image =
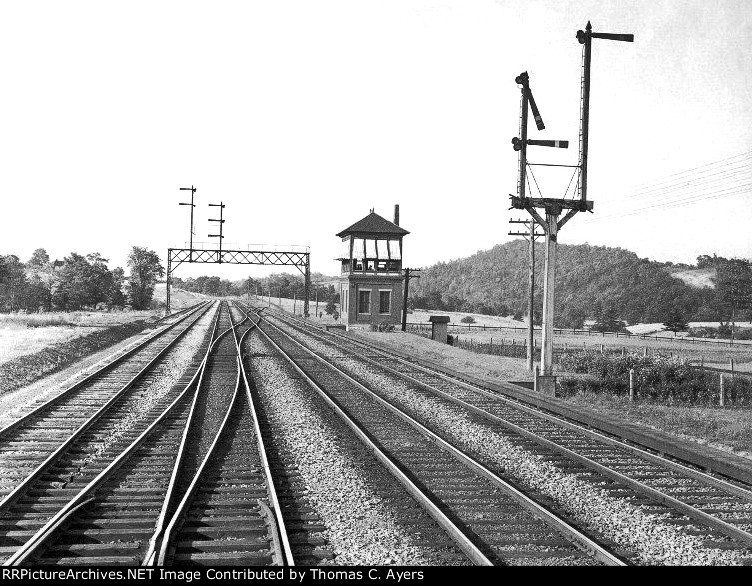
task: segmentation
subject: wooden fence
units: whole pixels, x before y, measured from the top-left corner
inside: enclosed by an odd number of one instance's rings
[[[752,348],[752,340],[734,340],[687,337],[679,337],[642,334],[634,334],[627,332],[598,332],[590,330],[567,328],[554,328],[555,334],[561,334],[592,337],[609,337],[645,340],[655,340],[691,344],[706,344],[730,347],[737,345]],[[449,323],[448,328],[450,333],[455,333],[479,331],[522,331],[527,332],[528,327],[504,326],[490,326],[478,324],[453,324]],[[426,331],[430,337],[431,323],[407,322],[408,329],[424,336]],[[533,328],[537,332],[541,332],[541,328]]]

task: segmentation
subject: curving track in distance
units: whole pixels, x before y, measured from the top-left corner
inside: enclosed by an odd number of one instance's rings
[[[202,379],[207,392],[196,401],[198,415],[194,421],[201,422],[201,432],[187,428],[185,443],[190,446],[185,457],[176,465],[171,495],[165,504],[161,525],[165,527],[163,533],[157,528],[147,560],[158,565],[191,564],[294,565],[293,559],[279,506],[254,403],[245,370],[240,357],[240,348],[246,335],[256,326],[245,313],[237,310],[228,329],[233,335],[227,335],[207,367]],[[213,437],[213,441],[206,446],[206,440]]]

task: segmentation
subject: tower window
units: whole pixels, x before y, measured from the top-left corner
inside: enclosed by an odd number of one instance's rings
[[[383,290],[379,292],[379,313],[383,314],[387,314],[391,313],[391,290]]]
[[[358,313],[365,314],[371,314],[371,290],[360,290],[358,298]]]

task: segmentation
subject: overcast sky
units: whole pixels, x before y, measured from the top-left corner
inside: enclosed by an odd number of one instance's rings
[[[574,34],[591,19],[595,32],[634,33],[635,43],[593,41],[589,198],[596,202],[594,215],[578,214],[561,233],[560,242],[620,246],[652,259],[692,262],[699,253],[752,257],[752,13],[748,0],[621,1],[286,1],[228,2],[0,2],[0,185],[3,201],[1,254],[16,253],[25,261],[38,246],[59,259],[71,252],[101,252],[114,266],[123,265],[130,245],[144,245],[166,256],[166,248],[188,241],[188,209],[179,187],[197,185],[196,240],[208,240],[211,201],[226,203],[226,242],[310,245],[313,270],[336,275],[337,233],[373,209],[390,220],[394,203],[401,204],[401,225],[412,233],[405,240],[405,266],[422,266],[467,255],[508,240],[510,211],[508,193],[515,193],[517,157],[509,141],[517,134],[520,93],[513,78],[526,69],[547,129],[529,137],[571,140],[569,151],[530,147],[530,161],[577,164],[581,50]],[[197,265],[180,268],[175,276],[218,274],[231,279],[268,273],[266,268]],[[539,167],[534,171],[544,197],[562,197],[572,172]]]

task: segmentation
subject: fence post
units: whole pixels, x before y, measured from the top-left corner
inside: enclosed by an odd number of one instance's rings
[[[626,352],[625,346],[622,347],[622,351],[621,355],[624,356],[625,356]]]
[[[648,355],[648,349],[646,345],[644,348],[644,356],[647,357]]]
[[[604,353],[604,344],[601,343],[600,346],[600,351],[603,356]]]
[[[538,380],[540,368],[539,364],[535,366],[534,379],[534,391],[538,391]]]
[[[719,404],[721,407],[725,407],[725,396],[724,381],[724,377],[723,373],[720,373],[719,378]]]
[[[729,361],[731,373],[732,380],[734,376],[734,360],[733,358],[729,358]]]
[[[632,367],[629,371],[629,401],[633,403],[635,396],[635,372]]]

